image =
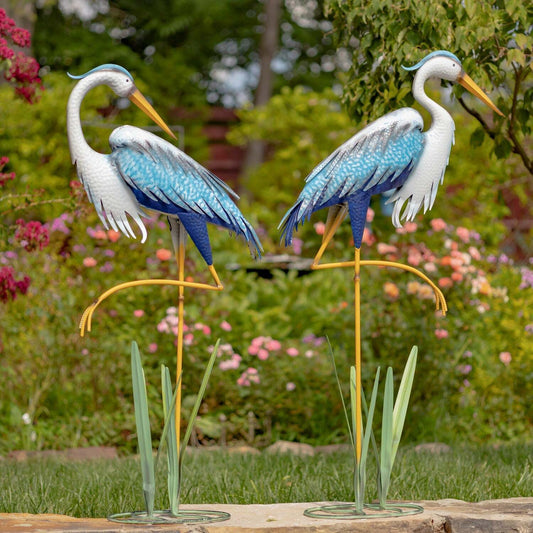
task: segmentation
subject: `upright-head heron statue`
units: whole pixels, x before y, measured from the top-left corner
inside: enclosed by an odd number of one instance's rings
[[[172,144],[151,133],[133,126],[122,126],[115,129],[109,137],[111,153],[101,154],[90,147],[84,138],[80,117],[80,105],[88,91],[99,85],[108,85],[117,96],[130,99],[168,134],[175,138],[168,126],[135,86],[132,75],[123,67],[112,64],[104,64],[80,76],[68,76],[79,81],[71,93],[67,107],[67,129],[72,161],[76,166],[78,175],[103,224],[130,237],[135,237],[129,218],[136,222],[144,242],[148,234],[141,217],[146,216],[146,210],[165,214],[168,218],[171,235],[179,265],[186,235],[189,235],[207,264],[217,288],[223,288],[214,267],[207,227],[207,222],[223,227],[246,239],[253,254],[261,254],[261,245],[254,229],[244,217],[232,199],[238,197],[223,181]],[[92,306],[82,320],[82,333],[86,322],[89,329],[91,316],[95,306]],[[196,286],[191,282],[179,281],[183,286]]]
[[[387,203],[394,202],[392,221],[397,228],[401,226],[401,219],[412,220],[423,205],[424,213],[433,206],[439,185],[442,182],[454,139],[454,121],[444,108],[428,97],[424,91],[424,84],[431,77],[459,83],[500,115],[502,114],[480,88],[464,71],[458,57],[447,51],[436,51],[429,54],[414,66],[405,69],[409,71],[416,71],[412,91],[415,100],[430,113],[432,121],[427,131],[423,131],[423,119],[419,112],[412,108],[404,108],[388,113],[367,126],[348,140],[317,166],[306,179],[306,183],[296,202],[285,215],[280,225],[286,246],[291,244],[293,233],[302,222],[310,217],[312,213],[326,207],[332,207],[324,237],[325,245],[330,240],[345,214],[349,212],[355,248],[360,248],[362,241],[368,207],[372,196],[386,192],[392,193]],[[402,214],[402,207],[408,202]]]
[[[360,260],[360,252],[368,207],[372,196],[387,192],[391,195],[387,203],[394,202],[392,221],[396,227],[401,227],[401,220],[412,220],[423,205],[424,213],[432,207],[446,168],[454,138],[454,121],[446,110],[426,95],[423,84],[431,77],[459,83],[497,113],[503,115],[487,96],[464,71],[458,57],[447,51],[434,51],[406,71],[416,71],[412,89],[414,99],[431,114],[431,124],[425,132],[422,116],[413,108],[404,108],[388,113],[367,126],[348,140],[317,166],[308,176],[304,187],[294,205],[290,208],[281,221],[282,238],[287,246],[291,244],[294,231],[316,211],[328,206],[329,210],[322,243],[312,263],[311,269],[321,269],[354,266],[355,324],[356,428],[361,428],[361,336],[360,313],[360,265],[392,266],[413,272],[430,284],[435,292],[437,307],[446,312],[446,302],[441,290],[424,274],[410,266],[388,261]],[[355,252],[354,261],[325,264],[320,264],[320,260],[327,246],[346,214],[350,216]],[[361,458],[361,432],[356,430],[356,465]]]

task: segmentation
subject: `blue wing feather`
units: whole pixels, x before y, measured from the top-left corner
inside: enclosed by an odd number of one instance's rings
[[[261,245],[253,228],[246,220],[230,196],[239,198],[224,182],[173,145],[148,132],[132,126],[123,126],[113,131],[109,139],[112,152],[109,156],[120,175],[132,190],[140,204],[144,207],[169,215],[195,215],[199,221],[212,223],[226,228],[238,235],[243,235],[257,252],[261,252]]]
[[[302,222],[310,217],[313,212],[335,204],[348,203],[358,195],[368,196],[399,188],[405,181],[419,159],[424,145],[423,122],[419,113],[409,108],[404,108],[383,116],[359,132],[332,153],[309,174],[304,187],[298,199],[281,221],[282,237],[288,246],[291,242],[293,233]]]

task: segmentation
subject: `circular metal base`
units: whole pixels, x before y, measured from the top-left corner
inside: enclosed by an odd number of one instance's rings
[[[377,504],[364,504],[362,512],[357,510],[355,504],[340,504],[328,505],[310,508],[304,511],[304,515],[311,518],[333,519],[342,520],[363,519],[400,517],[422,513],[424,510],[422,506],[408,503],[400,503],[396,504],[386,504],[384,508]]]
[[[181,510],[176,514],[172,514],[170,510],[154,511],[153,516],[148,516],[146,512],[139,511],[115,514],[108,516],[108,520],[114,522],[136,524],[185,524],[208,523],[230,520],[231,515],[225,512],[212,510]]]

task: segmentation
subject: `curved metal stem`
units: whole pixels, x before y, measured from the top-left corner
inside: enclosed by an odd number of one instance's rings
[[[439,287],[427,276],[419,270],[411,266],[396,262],[376,260],[360,260],[360,266],[374,266],[398,268],[407,271],[416,275],[430,285],[434,292],[436,301],[436,309],[442,311],[443,315],[445,315],[448,309],[447,303],[443,294]],[[338,262],[323,264],[317,264],[313,263],[310,268],[313,270],[317,270],[350,267],[355,267],[355,261],[347,261],[345,262]]]
[[[202,283],[164,279],[157,279],[137,280],[119,284],[109,289],[99,296],[95,302],[86,308],[81,318],[79,326],[80,330],[80,335],[83,337],[86,331],[91,331],[92,321],[92,316],[97,307],[106,299],[113,294],[124,289],[132,287],[148,285],[169,285],[216,291],[220,291],[224,288],[213,266],[210,264],[209,269],[212,275],[216,285],[211,285]]]

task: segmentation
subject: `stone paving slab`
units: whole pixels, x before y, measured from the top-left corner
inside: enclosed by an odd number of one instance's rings
[[[385,533],[533,533],[533,498],[516,498],[470,503],[457,500],[445,500],[416,502],[424,507],[424,513],[400,518],[383,518],[350,520],[316,519],[305,517],[302,511],[325,502],[260,505],[184,505],[182,509],[200,509],[224,511],[231,514],[231,519],[224,522],[202,525],[160,525],[154,526],[117,524],[104,519],[79,519],[60,515],[0,514],[0,533],[17,533],[25,531],[35,533],[81,533],[138,533],[142,531],[173,533],[358,533],[366,532]]]

